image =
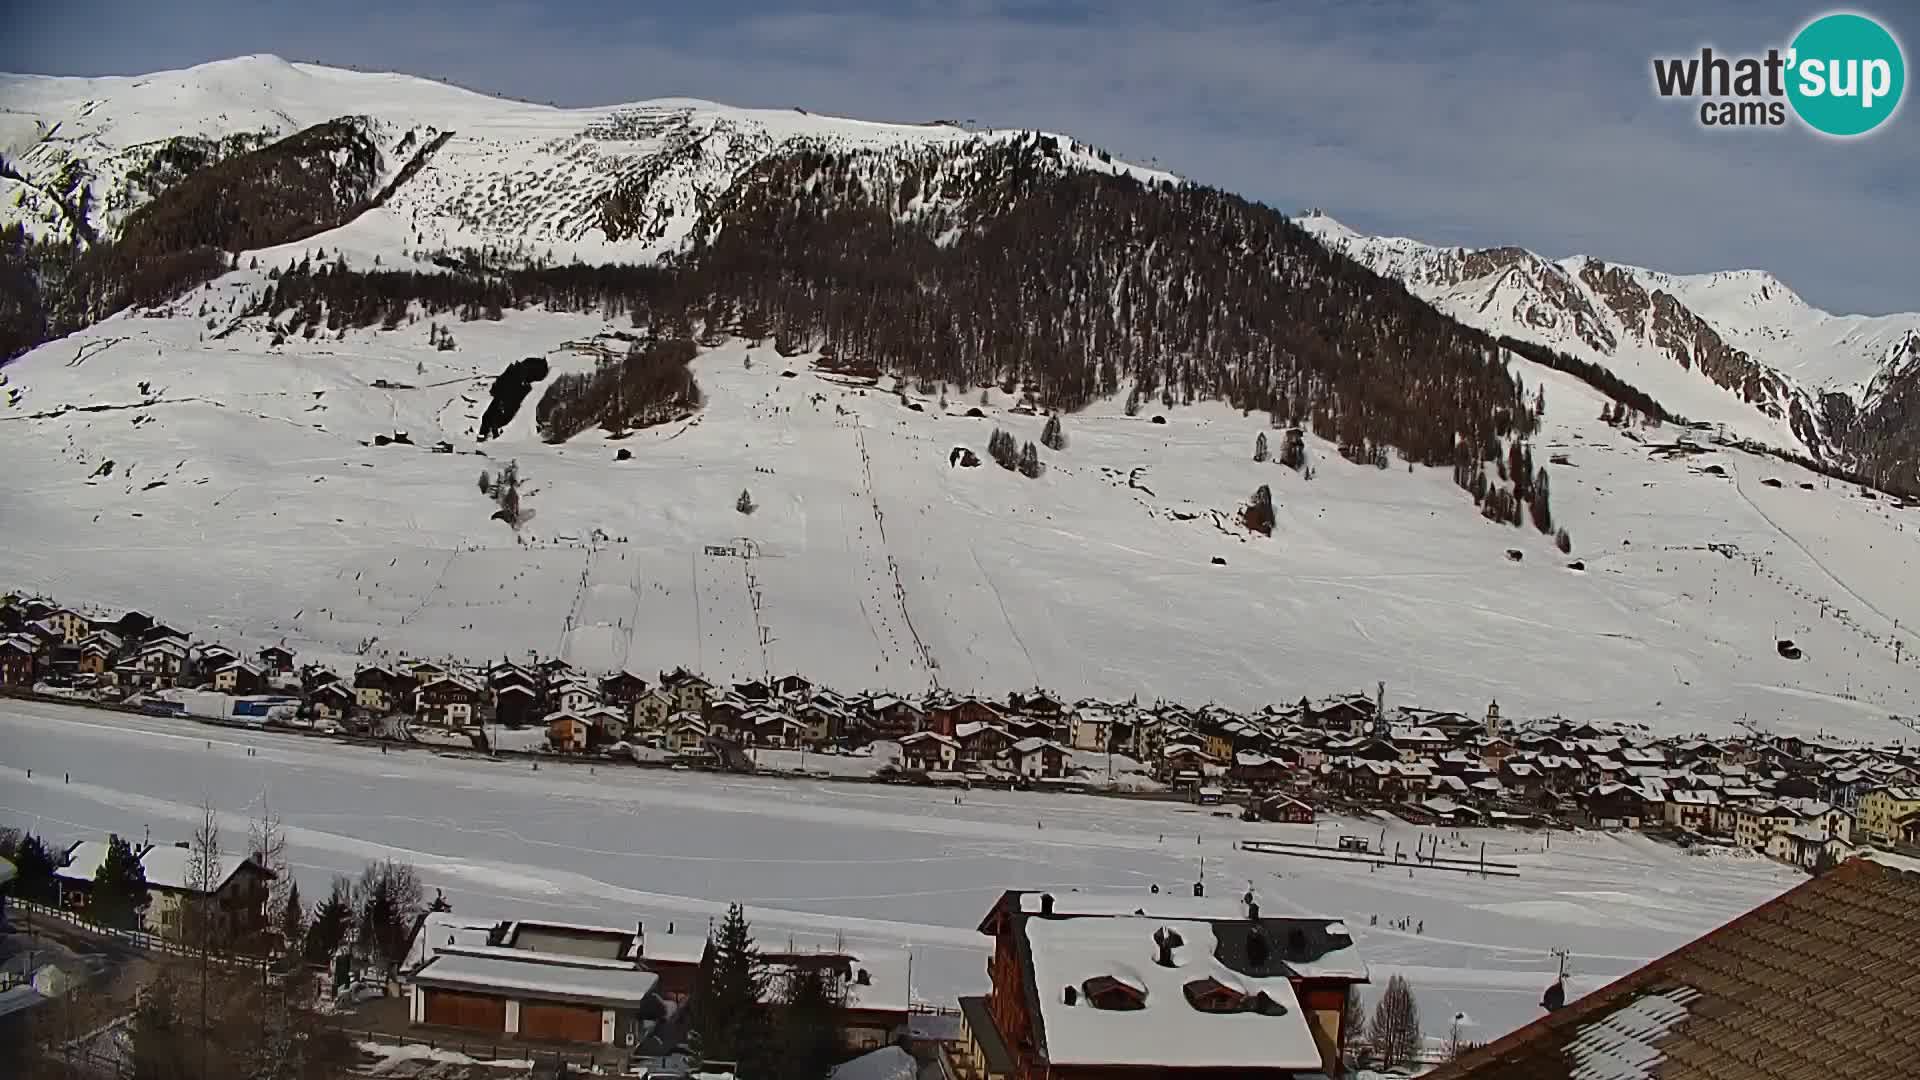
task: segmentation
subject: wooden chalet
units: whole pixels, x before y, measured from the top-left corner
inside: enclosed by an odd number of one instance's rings
[[[516,728],[528,726],[539,721],[542,717],[536,692],[531,686],[516,680],[494,687],[494,723]]]
[[[289,674],[294,670],[295,653],[277,644],[259,650],[257,655],[261,669],[270,674],[280,675]]]
[[[480,688],[464,678],[450,675],[443,675],[421,684],[414,694],[414,713],[416,720],[422,723],[453,728],[469,726],[477,722],[480,708],[486,703],[486,695]]]
[[[351,719],[355,705],[355,695],[353,691],[336,680],[322,684],[311,691],[307,698],[308,710],[313,718],[344,723]]]
[[[961,697],[928,704],[926,711],[926,729],[953,737],[961,726],[969,724],[1000,724],[1003,719],[1001,711],[989,702],[973,697]]]
[[[35,684],[39,666],[39,650],[36,642],[28,636],[17,634],[0,637],[0,687],[27,689]]]
[[[606,703],[630,714],[636,702],[649,690],[649,684],[645,679],[626,671],[620,671],[601,679],[599,686],[601,698]]]
[[[985,997],[961,1000],[969,1047],[980,1050],[987,1075],[1074,1080],[1153,1076],[1184,1080],[1282,1080],[1340,1074],[1347,992],[1369,978],[1343,923],[1335,918],[1264,918],[1252,893],[1238,902],[1167,894],[1003,893],[978,928],[995,941],[988,969],[992,987]]]

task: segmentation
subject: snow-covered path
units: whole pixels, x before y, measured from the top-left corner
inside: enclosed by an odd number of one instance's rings
[[[1572,950],[1576,989],[1587,989],[1695,936],[1791,885],[1798,875],[1760,860],[1688,857],[1634,837],[1556,834],[1547,853],[1540,835],[1494,830],[1442,841],[1473,858],[1480,845],[1521,867],[1520,879],[1481,879],[1290,859],[1236,850],[1241,838],[1331,841],[1341,822],[1310,826],[1249,825],[1179,804],[975,790],[955,806],[952,792],[873,785],[811,783],[654,771],[441,757],[425,751],[387,753],[276,733],[252,732],[45,704],[0,701],[0,821],[70,840],[110,829],[167,843],[186,837],[202,798],[212,798],[236,840],[263,793],[289,824],[293,859],[307,895],[323,893],[329,876],[389,855],[416,862],[430,888],[443,888],[457,911],[487,917],[542,916],[620,925],[644,919],[651,937],[668,925],[698,934],[729,900],[744,901],[761,936],[912,948],[917,992],[938,1000],[985,986],[986,941],[973,928],[1002,888],[1184,890],[1202,876],[1210,892],[1237,895],[1253,882],[1270,911],[1341,916],[1355,932],[1379,982],[1395,970],[1412,978],[1429,1015],[1467,1013],[1474,1038],[1492,1037],[1533,1017],[1557,947]],[[1425,921],[1424,933],[1402,932],[1386,924],[1403,917]],[[1416,830],[1400,825],[1387,838],[1411,848]],[[1377,836],[1380,824],[1343,824]]]

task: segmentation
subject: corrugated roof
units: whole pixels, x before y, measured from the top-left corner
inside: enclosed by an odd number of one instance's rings
[[[1429,1075],[1429,1080],[1730,1080],[1901,1080],[1912,1075],[1920,1049],[1920,863],[1858,857],[1587,996]]]

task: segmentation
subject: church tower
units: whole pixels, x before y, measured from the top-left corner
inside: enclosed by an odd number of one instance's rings
[[[1490,740],[1500,738],[1502,733],[1502,721],[1497,700],[1493,700],[1490,704],[1487,711],[1485,721],[1485,729],[1486,737]]]

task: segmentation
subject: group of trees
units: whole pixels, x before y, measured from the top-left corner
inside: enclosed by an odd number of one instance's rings
[[[128,215],[114,237],[94,236],[83,200],[61,205],[73,225],[69,236],[30,241],[19,223],[0,232],[0,362],[47,340],[70,333],[129,305],[156,305],[186,294],[234,265],[230,252],[282,244],[345,224],[376,199],[382,157],[360,120],[343,118],[308,128],[278,141],[249,150],[249,144],[183,150],[176,139],[159,145],[148,168],[135,170],[151,180],[148,187],[171,180],[161,193]]]
[[[592,373],[559,375],[550,382],[537,407],[536,419],[542,439],[550,443],[560,443],[595,425],[614,433],[684,418],[700,408],[703,397],[688,365],[698,354],[698,346],[687,338],[651,338],[632,342],[622,358],[603,360]]]
[[[1011,434],[996,427],[989,438],[988,455],[1005,470],[1016,471],[1029,478],[1036,478],[1044,472],[1044,463],[1040,460],[1036,446],[1030,441],[1020,445]],[[1063,445],[1065,436],[1059,436]]]
[[[838,1016],[847,1003],[846,981],[833,968],[799,963],[785,964],[776,973],[760,955],[741,907],[735,903],[709,938],[703,953],[691,1012],[692,1050],[703,1063],[733,1063],[738,1074],[779,1080],[823,1080],[847,1055]]]
[[[478,482],[479,491],[496,503],[497,509],[492,517],[505,522],[511,527],[517,529],[529,519],[531,512],[522,507],[520,493],[520,476],[516,459],[508,462],[496,475],[491,475],[484,468],[479,475]]]
[[[1553,536],[1557,547],[1563,552],[1571,552],[1571,539],[1565,528],[1556,528],[1551,507],[1551,487],[1547,467],[1534,465],[1531,446],[1517,439],[1503,448],[1497,439],[1485,443],[1478,452],[1464,444],[1456,449],[1452,473],[1456,484],[1471,494],[1487,520],[1518,527],[1530,521],[1538,532]],[[1489,481],[1487,468],[1491,462],[1497,480]],[[1510,482],[1510,487],[1497,486],[1502,482]]]

